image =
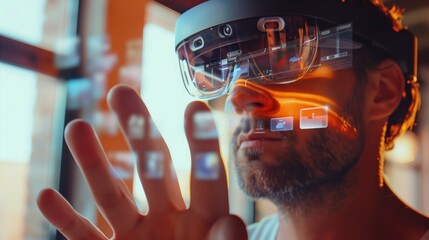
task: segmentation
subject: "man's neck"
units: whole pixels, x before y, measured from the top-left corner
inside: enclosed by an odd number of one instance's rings
[[[345,235],[349,239],[354,236],[358,239],[375,239],[378,234],[375,222],[379,216],[379,204],[383,194],[379,184],[378,160],[379,152],[374,149],[371,151],[364,150],[357,164],[350,171],[342,182],[334,189],[321,189],[318,195],[313,195],[308,199],[303,200],[293,208],[279,205],[280,225],[278,239],[344,239]]]

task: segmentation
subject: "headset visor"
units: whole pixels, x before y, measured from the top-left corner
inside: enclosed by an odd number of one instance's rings
[[[278,16],[246,19],[215,26],[197,33],[186,39],[178,46],[177,51],[183,80],[186,88],[191,95],[204,99],[212,99],[227,93],[231,85],[238,79],[245,79],[260,84],[286,84],[300,79],[307,73],[322,65],[327,66],[334,70],[344,69],[352,67],[352,50],[362,45],[353,41],[352,23],[339,26],[335,26],[323,23],[313,18],[297,16]]]

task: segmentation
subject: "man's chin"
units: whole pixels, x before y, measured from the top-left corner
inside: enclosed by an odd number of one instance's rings
[[[274,183],[272,178],[270,179],[266,178],[258,174],[254,174],[256,175],[240,176],[240,188],[250,197],[256,200],[259,199],[266,199],[271,201],[277,205],[286,205],[291,206],[296,204],[302,200],[304,196],[303,191],[298,188],[292,184],[280,185],[278,181]]]
[[[321,175],[315,174],[314,169],[310,169],[295,161],[287,166],[283,165],[277,166],[269,166],[262,160],[256,160],[244,165],[237,165],[237,170],[240,188],[250,197],[256,199],[266,199],[271,201],[278,206],[286,206],[292,208],[312,201],[315,199],[319,199],[327,193],[332,192],[328,189],[336,189],[342,191],[338,187],[345,184],[344,178],[354,166],[355,162],[346,165],[341,169]]]

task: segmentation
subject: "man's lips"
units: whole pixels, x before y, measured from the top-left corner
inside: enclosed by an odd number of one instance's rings
[[[248,148],[259,147],[266,144],[271,144],[275,142],[281,142],[284,137],[280,136],[276,134],[264,133],[250,133],[245,135],[241,135],[238,140],[238,145],[237,143],[238,148]]]

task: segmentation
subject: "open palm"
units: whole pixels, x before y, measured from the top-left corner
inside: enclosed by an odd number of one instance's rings
[[[196,136],[193,121],[194,115],[199,113],[210,114],[209,110],[203,102],[194,102],[189,105],[185,114],[185,129],[191,151],[192,160],[191,181],[191,204],[187,210],[180,192],[179,185],[172,166],[171,157],[165,141],[159,136],[155,137],[145,134],[143,138],[135,138],[123,131],[131,148],[138,156],[137,166],[139,175],[146,194],[149,206],[149,211],[147,215],[142,215],[136,206],[131,195],[123,183],[111,174],[109,163],[102,147],[92,127],[87,123],[81,120],[72,121],[67,127],[65,133],[66,142],[86,179],[99,209],[114,231],[113,239],[184,239],[188,240],[197,239],[247,239],[245,226],[241,219],[229,214],[227,185],[225,171],[221,157],[217,138],[200,138]],[[40,194],[38,201],[39,208],[48,220],[65,236],[69,239],[108,239],[105,235],[84,217],[75,211],[67,201],[58,193],[51,189],[45,189]],[[143,116],[146,123],[151,123],[151,118],[149,112],[138,94],[133,90],[124,86],[119,86],[112,89],[108,98],[110,110],[115,113],[122,129],[126,129],[129,118],[134,115]],[[209,177],[199,176],[197,172],[197,164],[205,156],[215,160],[214,175]],[[148,174],[148,156],[153,153],[157,153],[162,158],[162,177]],[[149,129],[149,124],[144,124],[143,132],[148,133],[153,129]]]

